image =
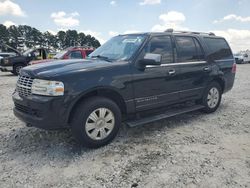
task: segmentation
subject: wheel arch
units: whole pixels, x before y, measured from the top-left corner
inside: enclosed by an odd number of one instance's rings
[[[28,65],[25,64],[25,62],[15,62],[14,64],[13,62],[12,68],[13,66],[13,70],[15,66],[19,65],[23,65],[24,67]]]
[[[107,98],[113,101],[117,104],[120,109],[122,114],[126,114],[127,112],[127,110],[125,102],[121,94],[113,88],[111,87],[99,87],[87,91],[81,94],[75,101],[70,109],[68,117],[68,123],[70,123],[75,112],[77,108],[81,103],[83,101],[91,97],[98,96]]]
[[[225,80],[221,77],[215,77],[210,81],[212,82],[216,82],[221,86],[222,92],[223,94],[225,87]]]
[[[11,72],[16,75],[17,75],[16,70],[15,72],[15,67],[19,65],[22,65],[23,67],[28,66],[23,62],[15,62],[17,63],[13,63],[12,68],[13,71]]]

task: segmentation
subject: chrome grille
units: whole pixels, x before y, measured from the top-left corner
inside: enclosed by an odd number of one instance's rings
[[[17,92],[18,92],[20,96],[27,96],[31,95],[31,89],[33,81],[33,78],[32,78],[25,76],[20,76],[17,82],[17,88],[16,86]]]

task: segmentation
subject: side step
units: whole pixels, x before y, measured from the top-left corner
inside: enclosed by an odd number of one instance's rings
[[[130,127],[134,127],[139,126],[145,124],[151,123],[157,121],[171,117],[182,114],[194,111],[204,108],[204,106],[200,105],[192,105],[194,106],[184,107],[177,109],[165,111],[165,113],[152,116],[143,118],[141,119],[136,120],[128,121],[125,123]]]

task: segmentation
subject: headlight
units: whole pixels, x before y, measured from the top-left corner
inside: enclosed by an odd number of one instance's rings
[[[64,84],[62,82],[56,81],[43,80],[39,79],[34,79],[32,85],[32,94],[42,95],[49,96],[60,96],[64,95]]]
[[[9,63],[9,59],[4,59],[4,64],[8,64]]]

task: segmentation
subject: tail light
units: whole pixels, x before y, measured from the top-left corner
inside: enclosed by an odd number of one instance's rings
[[[232,69],[232,73],[236,73],[236,63],[234,63]]]

